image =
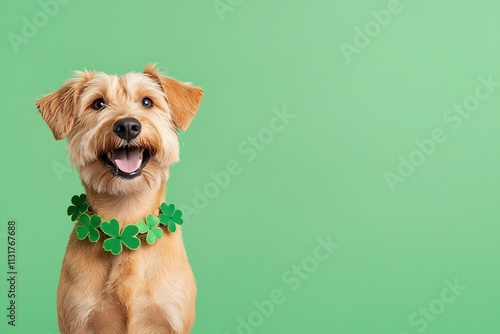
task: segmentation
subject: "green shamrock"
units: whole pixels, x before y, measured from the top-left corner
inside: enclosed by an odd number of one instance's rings
[[[71,217],[72,221],[76,221],[81,213],[83,213],[87,211],[88,207],[85,194],[81,194],[80,196],[76,195],[72,197],[71,201],[73,205],[70,205],[67,210],[67,214]]]
[[[146,239],[147,243],[151,245],[152,244],[157,240],[161,239],[162,237],[162,230],[158,225],[160,221],[161,220],[157,217],[156,217],[151,214],[149,214],[146,218],[146,222],[140,221],[137,224],[137,225],[139,229],[139,233],[147,233]]]
[[[174,204],[171,204],[167,205],[166,203],[162,203],[160,208],[162,213],[161,213],[159,217],[162,224],[164,225],[168,225],[168,229],[171,233],[176,231],[176,224],[181,225],[183,224],[182,213],[180,210],[176,210]]]
[[[99,215],[95,214],[90,217],[85,213],[80,214],[80,221],[81,225],[77,226],[76,230],[77,238],[80,240],[84,240],[87,236],[91,242],[98,242],[100,235],[96,228],[100,226],[101,222]]]
[[[112,219],[108,222],[102,222],[101,227],[102,231],[106,234],[111,237],[105,240],[103,244],[104,250],[109,251],[114,255],[120,254],[122,250],[122,244],[133,250],[137,249],[140,245],[140,239],[136,236],[139,231],[138,225],[127,225],[120,234],[120,227],[118,222],[116,219]]]

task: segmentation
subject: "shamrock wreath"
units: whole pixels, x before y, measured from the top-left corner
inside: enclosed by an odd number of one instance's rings
[[[79,220],[79,223],[74,230],[79,241],[88,238],[90,242],[94,243],[98,241],[102,235],[104,239],[103,245],[103,249],[117,255],[121,253],[124,245],[131,250],[139,248],[141,241],[140,237],[144,236],[147,243],[151,245],[157,240],[161,239],[163,234],[162,227],[166,227],[171,232],[175,232],[177,228],[176,225],[183,225],[182,212],[175,208],[174,204],[161,203],[159,217],[149,214],[144,221],[140,221],[135,224],[126,225],[120,232],[120,223],[114,218],[104,222],[98,214],[88,212],[89,208],[85,194],[73,196],[71,200],[72,205],[68,206],[67,213],[73,221]]]

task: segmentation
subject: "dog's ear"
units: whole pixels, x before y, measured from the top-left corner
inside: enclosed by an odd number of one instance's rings
[[[188,127],[195,115],[197,111],[203,95],[203,90],[199,87],[192,86],[190,83],[183,83],[159,73],[156,69],[154,64],[150,64],[144,69],[144,73],[157,81],[163,89],[172,112],[172,116],[174,123],[178,129],[185,131]]]
[[[72,128],[76,117],[78,98],[84,83],[88,79],[91,74],[87,72],[76,72],[78,77],[67,80],[60,89],[44,96],[35,103],[40,113],[52,132],[56,140],[59,140],[65,138]]]

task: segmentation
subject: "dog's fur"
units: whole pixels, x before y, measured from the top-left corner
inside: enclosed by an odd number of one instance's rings
[[[142,73],[129,73],[119,77],[99,72],[76,72],[76,77],[65,82],[62,88],[41,98],[35,104],[57,140],[67,137],[70,159],[78,170],[87,195],[89,206],[105,220],[115,218],[119,220],[121,227],[144,219],[150,213],[158,215],[160,205],[165,199],[166,184],[169,174],[169,166],[179,160],[179,148],[177,130],[186,130],[197,111],[202,95],[201,88],[177,81],[158,72],[153,65],[148,65]],[[189,333],[194,320],[196,289],[194,277],[186,255],[180,227],[175,233],[163,232],[163,237],[150,246],[144,240],[137,250],[132,251],[125,248],[117,257],[102,249],[102,236],[97,243],[78,240],[72,231],[63,263],[57,298],[58,317],[61,334],[90,334]],[[98,158],[99,154],[127,144],[112,131],[115,121],[132,116],[142,124],[142,131],[130,144],[151,149],[154,153],[137,178],[127,179],[116,176]],[[101,110],[92,109],[92,102],[100,98],[105,101],[106,107]],[[153,108],[145,108],[140,101],[146,97],[153,101]]]

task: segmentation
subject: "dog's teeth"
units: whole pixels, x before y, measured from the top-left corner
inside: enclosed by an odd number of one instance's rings
[[[107,153],[108,159],[112,160],[110,159],[112,159],[112,155],[111,152],[109,152]]]

